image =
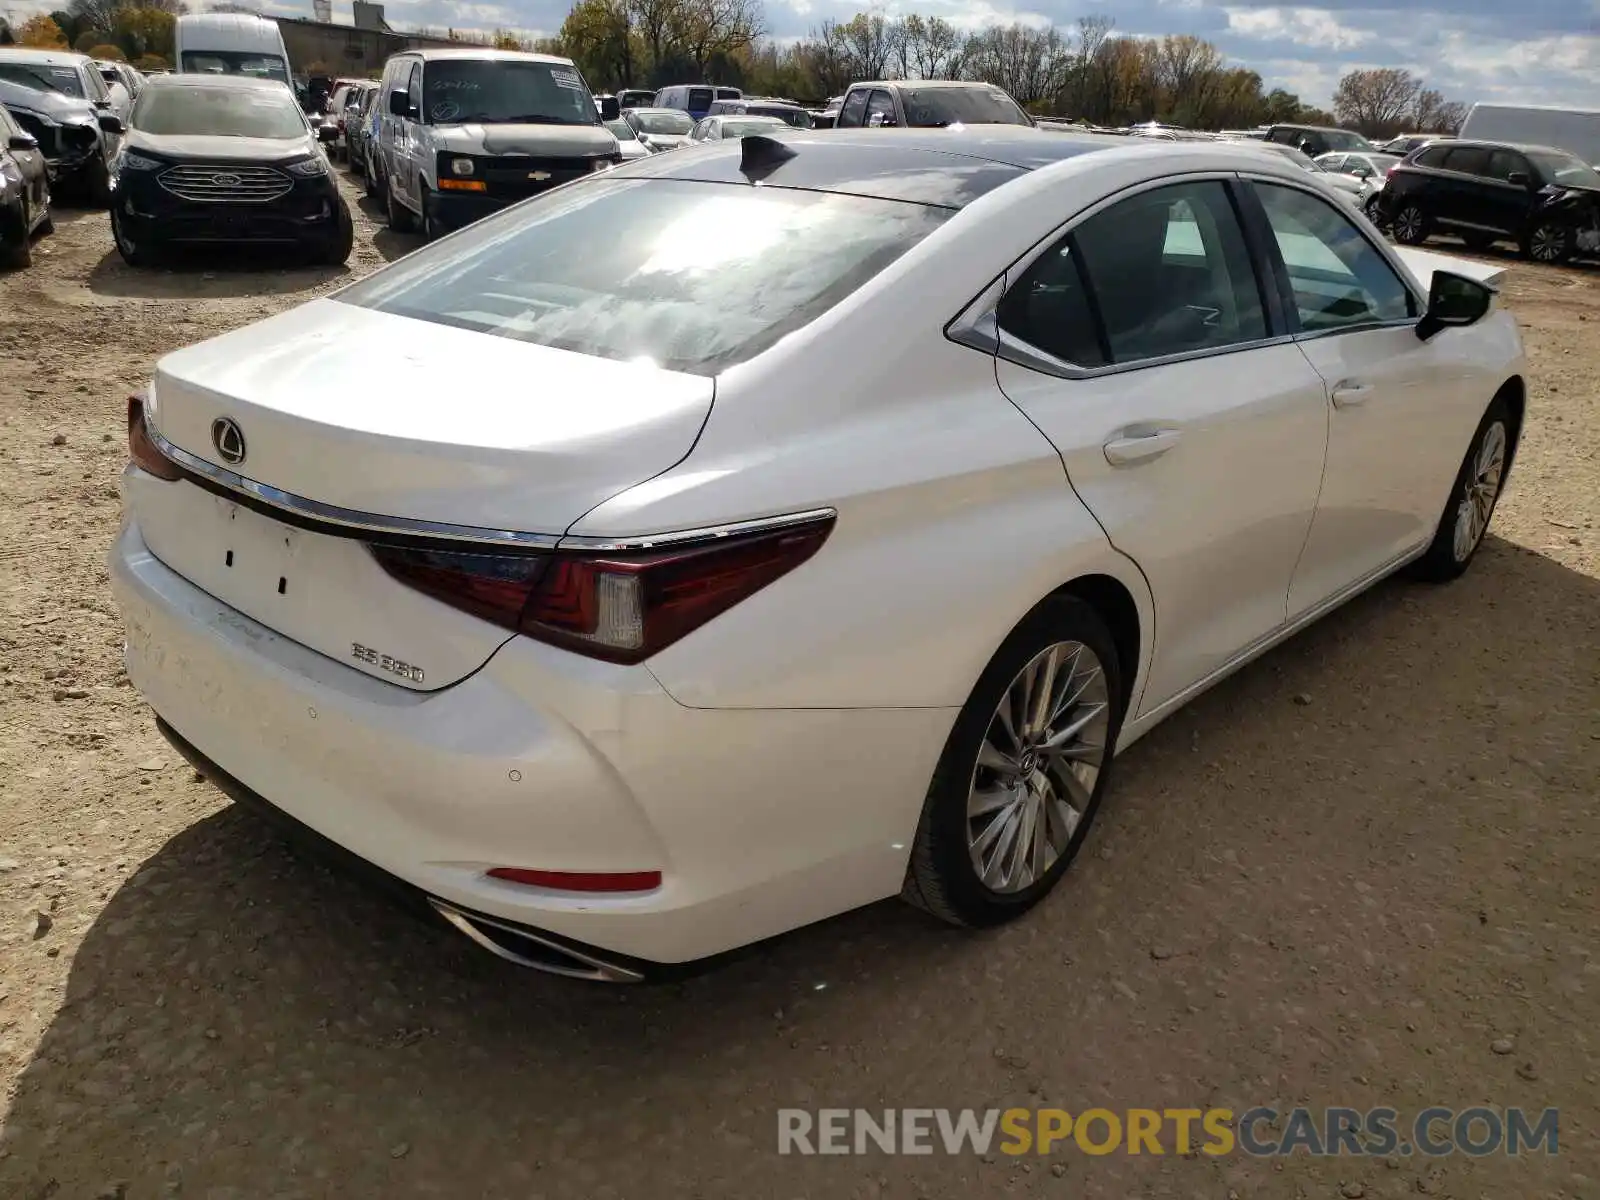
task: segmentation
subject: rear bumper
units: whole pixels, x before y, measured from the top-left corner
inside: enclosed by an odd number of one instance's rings
[[[128,630],[128,674],[185,751],[236,798],[261,800],[410,891],[476,918],[487,918],[647,976],[641,964],[691,963],[897,893],[926,787],[954,714],[948,710],[696,710],[678,705],[643,667],[617,668],[514,637],[469,678],[436,692],[417,692],[379,680],[289,641],[197,589],[154,557],[130,522],[110,554],[111,581]],[[580,895],[503,883],[484,874],[496,865],[582,871],[661,870],[660,888],[623,896]]]

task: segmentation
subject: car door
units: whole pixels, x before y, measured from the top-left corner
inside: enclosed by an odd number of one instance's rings
[[[1328,449],[1315,516],[1289,592],[1288,614],[1291,619],[1386,569],[1430,539],[1463,448],[1438,435],[1458,390],[1470,386],[1436,342],[1426,344],[1416,336],[1416,323],[1426,304],[1338,203],[1288,181],[1257,179],[1250,208],[1267,223],[1285,306],[1298,328],[1294,342],[1324,384]]]
[[[1315,508],[1327,437],[1323,381],[1286,335],[1276,293],[1264,289],[1252,261],[1229,178],[1198,178],[1135,189],[1094,210],[1032,262],[1007,273],[1006,293],[997,311],[997,378],[1003,391],[1058,448],[1072,486],[1116,547],[1139,565],[1149,582],[1155,605],[1154,656],[1138,713],[1149,712],[1212,674],[1283,624],[1289,584]]]
[[[422,172],[425,138],[422,124],[426,115],[423,111],[423,62],[417,61],[411,65],[405,84],[411,113],[405,118],[397,122],[397,178],[394,183],[407,206],[420,214],[422,207],[420,181]]]
[[[1528,225],[1533,209],[1536,190],[1534,169],[1528,159],[1521,153],[1507,149],[1494,149],[1488,161],[1485,199],[1486,219],[1495,229],[1511,237],[1520,237]]]
[[[1481,146],[1450,147],[1444,159],[1444,168],[1433,213],[1442,224],[1459,228],[1481,229],[1487,226],[1492,209],[1485,201],[1489,151]]]
[[[30,228],[43,218],[49,207],[48,174],[44,155],[36,146],[32,149],[8,148],[13,138],[30,137],[4,108],[0,106],[0,158],[9,154],[21,178],[25,205],[24,219]]]

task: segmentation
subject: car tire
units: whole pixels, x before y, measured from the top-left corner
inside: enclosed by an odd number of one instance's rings
[[[1569,225],[1560,221],[1546,220],[1533,227],[1522,239],[1521,250],[1523,256],[1531,261],[1552,265],[1564,263],[1571,257],[1575,249],[1575,230]]]
[[[385,201],[387,224],[390,229],[399,233],[412,233],[416,225],[416,218],[404,205],[400,204],[391,189],[385,189]]]
[[[1432,223],[1425,210],[1415,202],[1402,204],[1395,212],[1391,227],[1395,240],[1407,245],[1418,245],[1426,241],[1432,231]]]
[[[145,267],[154,265],[157,256],[150,249],[142,244],[134,242],[128,235],[117,209],[113,207],[110,214],[111,227],[114,243],[119,254],[126,264],[132,267]]]
[[[30,267],[33,261],[31,240],[26,236],[26,224],[20,226],[22,234],[17,241],[9,245],[0,244],[0,268],[20,270]]]
[[[1376,226],[1382,227],[1382,216],[1379,201],[1381,192],[1375,192],[1364,201],[1363,206],[1364,215]]]
[[[370,165],[364,176],[365,195],[379,199],[385,195],[385,179],[380,164]]]
[[[94,208],[109,209],[112,201],[109,168],[103,159],[96,155],[85,176],[85,182],[89,202]]]
[[[318,262],[323,265],[334,266],[344,266],[353,250],[354,240],[353,220],[346,204],[341,200],[338,207],[335,233],[323,246],[318,256]]]
[[[965,927],[987,927],[1015,918],[1034,906],[1053,888],[1083,844],[1107,785],[1124,706],[1121,664],[1106,624],[1092,607],[1076,597],[1062,595],[1041,602],[1010,634],[984,671],[953,725],[931,782],[914,840],[901,896],[944,922]],[[1050,670],[1045,688],[1053,714],[1038,733],[1028,732],[1033,718],[1018,727],[1017,710],[1038,702],[1040,677]],[[1055,754],[1039,746],[1048,734],[1063,740]]]
[[[419,225],[422,238],[425,243],[430,243],[436,240],[442,235],[433,218],[431,211],[430,198],[431,194],[425,183],[420,186],[422,214]]]
[[[44,217],[37,230],[38,236],[43,237],[55,234],[55,225],[53,219],[53,211],[48,207],[49,203],[48,197],[46,203],[47,207]]]
[[[1516,445],[1516,426],[1507,403],[1498,395],[1489,405],[1476,430],[1453,483],[1432,542],[1412,572],[1414,577],[1431,582],[1447,582],[1465,573],[1485,536],[1499,498]]]

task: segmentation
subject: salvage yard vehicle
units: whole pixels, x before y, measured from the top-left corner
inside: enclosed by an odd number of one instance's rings
[[[107,204],[111,161],[115,156],[125,124],[110,108],[109,92],[88,56],[0,46],[0,102],[39,143],[57,194],[72,192],[98,207]]]
[[[915,81],[884,81],[852,84],[843,97],[834,128],[936,128],[977,125],[1032,125],[1033,121],[1006,91],[987,82],[919,80]]]
[[[32,265],[32,238],[53,232],[47,164],[36,139],[13,118],[4,107],[0,107],[0,265],[19,268]]]
[[[639,139],[638,135],[631,125],[622,116],[605,122],[606,127],[617,139],[621,157],[621,161],[625,162],[647,157],[652,153]]]
[[[685,110],[672,108],[655,107],[651,108],[632,108],[622,114],[622,118],[633,128],[638,139],[652,154],[681,148],[689,144],[695,122]]]
[[[790,126],[780,118],[767,116],[713,115],[705,118],[695,124],[690,134],[690,141],[697,143],[741,138],[748,135],[759,134],[770,136],[784,133]]]
[[[254,14],[206,12],[180,15],[175,24],[176,73],[221,74],[249,78],[275,80],[292,87],[289,58],[281,32],[275,21]]]
[[[759,135],[638,161],[499,214],[325,298],[166,356],[130,410],[125,523],[109,565],[127,631],[127,671],[174,745],[225,792],[388,882],[482,947],[516,963],[588,980],[635,981],[897,893],[956,925],[988,926],[1020,915],[1051,891],[1085,841],[1120,751],[1222,678],[1402,566],[1437,581],[1466,571],[1490,521],[1523,427],[1526,367],[1517,325],[1486,283],[1496,268],[1389,246],[1317,177],[1256,149],[993,128]]]
[[[535,194],[616,165],[622,159],[615,136],[601,123],[619,115],[614,97],[598,105],[572,60],[548,55],[472,48],[408,51],[391,57],[386,64],[378,103],[382,111],[372,135],[368,154],[381,171],[389,227],[403,233],[418,228],[428,241]]]
[[[148,265],[178,245],[272,243],[299,249],[321,264],[344,264],[353,248],[353,224],[327,158],[291,91],[275,81],[216,75],[179,74],[151,79],[138,100],[113,180],[110,226],[118,252],[130,266]]]
[[[1600,173],[1565,150],[1461,139],[1427,145],[1390,171],[1380,204],[1397,240],[1408,245],[1420,244],[1437,232],[1459,234],[1471,249],[1482,250],[1502,239],[1516,243],[1525,257],[1540,263],[1562,263],[1576,253],[1600,254]]]

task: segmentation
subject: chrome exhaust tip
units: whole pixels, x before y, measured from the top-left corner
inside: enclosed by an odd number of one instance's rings
[[[430,895],[427,902],[443,919],[475,944],[502,959],[522,967],[567,978],[614,984],[640,983],[646,978],[638,970],[605,960],[591,951],[577,949],[511,923],[478,914],[466,912]]]

